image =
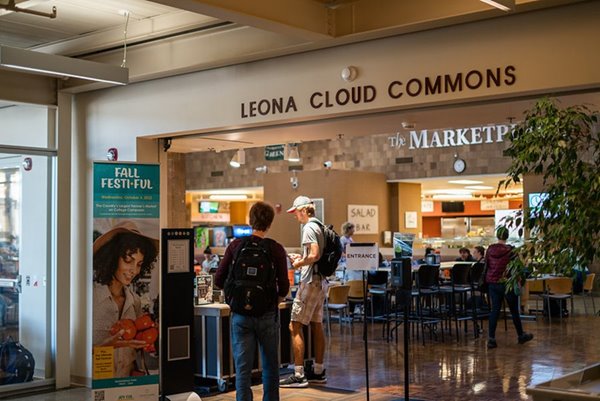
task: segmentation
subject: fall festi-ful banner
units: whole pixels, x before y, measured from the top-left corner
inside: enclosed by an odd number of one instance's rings
[[[115,401],[119,400],[154,401],[158,399],[159,367],[159,308],[158,303],[160,270],[158,261],[160,232],[159,217],[159,166],[147,164],[95,162],[94,167],[93,215],[94,219],[92,276],[93,296],[92,384],[95,400]]]

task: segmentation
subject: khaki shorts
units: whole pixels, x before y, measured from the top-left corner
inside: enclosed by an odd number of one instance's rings
[[[292,306],[291,321],[299,322],[306,326],[311,322],[322,323],[323,319],[323,308],[327,286],[327,281],[321,278],[318,274],[313,276],[311,283],[301,283],[298,290]]]

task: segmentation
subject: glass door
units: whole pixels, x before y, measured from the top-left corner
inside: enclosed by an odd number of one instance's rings
[[[14,369],[13,363],[5,366],[0,357],[0,393],[12,384],[27,383],[39,385],[53,377],[51,358],[51,338],[50,331],[51,323],[50,280],[52,273],[51,229],[52,225],[53,171],[54,157],[45,155],[5,154],[0,153],[0,339],[7,352],[11,349],[9,342],[17,341],[30,352],[36,368],[20,361],[20,369]],[[21,354],[16,358],[24,358]]]
[[[20,230],[19,225],[20,221],[19,214],[21,179],[20,169],[18,167],[18,160],[13,156],[3,155],[0,170],[0,340],[5,341],[8,337],[18,340],[19,302],[19,295],[21,291],[21,282],[19,274],[19,249],[18,242]]]
[[[12,393],[31,391],[53,386],[55,375],[53,349],[55,327],[53,301],[55,295],[53,278],[56,270],[55,220],[56,216],[56,108],[36,105],[16,104],[0,101],[0,355],[16,356],[13,341],[17,342],[29,352],[19,352],[15,363],[7,363],[8,358],[0,357],[0,399]]]

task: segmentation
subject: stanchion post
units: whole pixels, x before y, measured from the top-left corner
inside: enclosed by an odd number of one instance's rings
[[[368,337],[367,328],[368,330],[367,321],[367,289],[365,277],[366,273],[363,269],[362,274],[363,300],[363,337],[365,353],[365,366],[366,388],[366,393],[367,401],[371,400],[370,399],[369,382],[369,372],[368,349]]]

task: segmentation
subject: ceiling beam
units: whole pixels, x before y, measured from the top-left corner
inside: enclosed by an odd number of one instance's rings
[[[222,20],[229,21],[309,41],[317,41],[334,37],[332,10],[313,0],[254,0],[250,1],[228,0],[152,0],[154,2],[218,18]]]

